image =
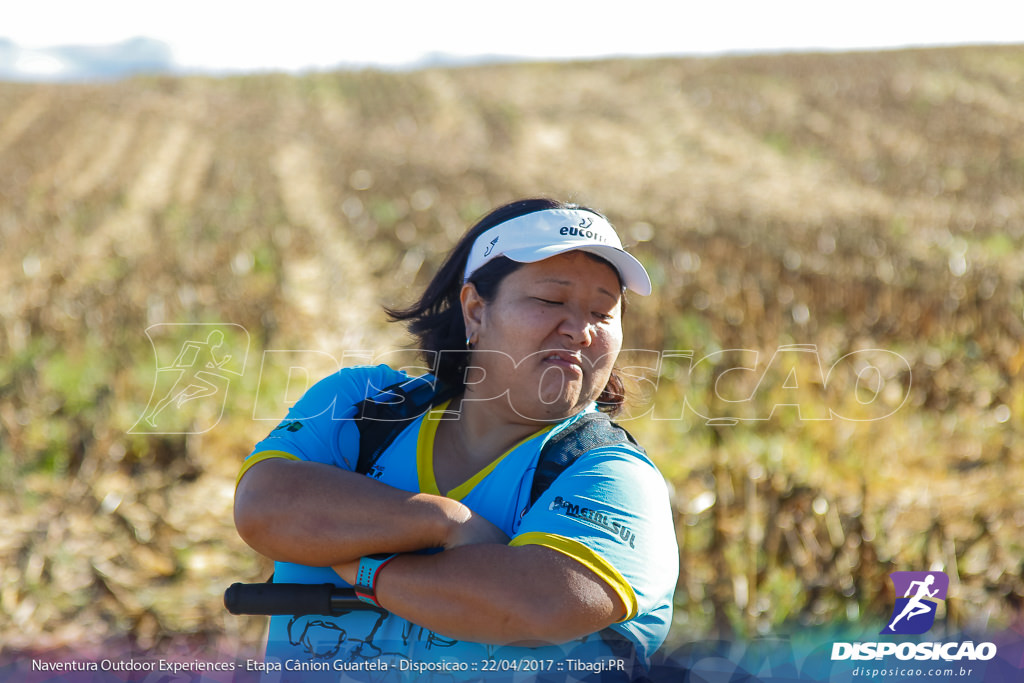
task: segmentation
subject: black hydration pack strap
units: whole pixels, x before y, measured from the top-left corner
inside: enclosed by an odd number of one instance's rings
[[[357,472],[367,475],[380,456],[406,426],[433,407],[454,396],[456,392],[444,387],[439,388],[424,378],[414,378],[388,387],[376,396],[364,399],[355,405],[357,422],[360,436]],[[586,452],[602,446],[626,444],[641,452],[645,452],[627,431],[615,423],[604,413],[587,413],[548,440],[541,451],[532,484],[529,502],[530,508],[562,472]]]
[[[627,431],[612,421],[606,413],[592,412],[583,415],[572,424],[548,440],[541,451],[533,480],[529,503],[531,507],[561,473],[585,453],[599,447],[626,444],[639,451],[645,452]]]
[[[360,437],[356,472],[367,474],[382,454],[391,444],[402,430],[414,420],[435,406],[453,397],[457,392],[419,377],[402,381],[385,389],[375,396],[366,398],[355,404],[355,418]]]

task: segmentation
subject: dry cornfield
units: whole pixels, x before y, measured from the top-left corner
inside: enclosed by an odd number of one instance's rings
[[[951,576],[944,628],[1003,628],[1020,619],[1024,589],[1024,345],[1024,46],[864,53],[501,65],[395,73],[372,71],[214,78],[145,78],[89,85],[0,84],[0,515],[0,648],[7,653],[120,644],[128,648],[211,647],[225,654],[257,646],[264,621],[224,614],[220,594],[233,580],[262,580],[269,566],[241,544],[230,521],[235,471],[252,444],[274,425],[274,396],[291,395],[289,366],[326,374],[336,362],[401,348],[406,337],[387,323],[380,306],[408,303],[464,229],[487,210],[514,197],[544,195],[589,204],[609,215],[655,278],[656,296],[630,300],[626,334],[638,392],[629,426],[673,482],[682,563],[672,643],[883,620],[892,604],[889,570],[941,569]],[[204,330],[243,330],[228,346],[245,355],[219,414],[196,413],[173,434],[139,428],[160,371],[158,332]]]

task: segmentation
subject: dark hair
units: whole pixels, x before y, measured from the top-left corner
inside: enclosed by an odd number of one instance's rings
[[[434,353],[438,354],[436,376],[441,383],[450,387],[463,387],[470,352],[465,349],[466,333],[460,299],[465,267],[471,250],[477,238],[484,232],[495,226],[517,217],[538,211],[552,209],[592,209],[545,198],[534,198],[516,201],[500,206],[485,216],[467,231],[451,251],[418,300],[408,308],[400,309],[384,308],[392,321],[405,321],[410,333],[418,340],[420,349],[428,355],[427,362],[432,365]],[[490,302],[495,298],[500,282],[524,265],[502,256],[493,259],[473,273],[469,279],[485,301]],[[614,368],[597,402],[600,409],[613,415],[621,411],[625,398],[624,384]],[[622,305],[624,310],[625,298],[623,293]]]

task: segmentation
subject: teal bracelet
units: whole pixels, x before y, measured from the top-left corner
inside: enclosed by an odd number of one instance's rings
[[[384,553],[365,556],[361,558],[358,567],[356,582],[353,588],[358,599],[376,607],[381,607],[376,598],[376,584],[380,570],[388,563],[399,555],[399,553]]]

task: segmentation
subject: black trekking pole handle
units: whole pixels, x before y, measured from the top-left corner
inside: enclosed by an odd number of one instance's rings
[[[329,584],[263,583],[250,584],[234,583],[224,593],[224,604],[229,613],[237,615],[291,615],[298,616],[313,615],[336,616],[355,610],[382,610],[358,599],[352,588],[344,588]]]

